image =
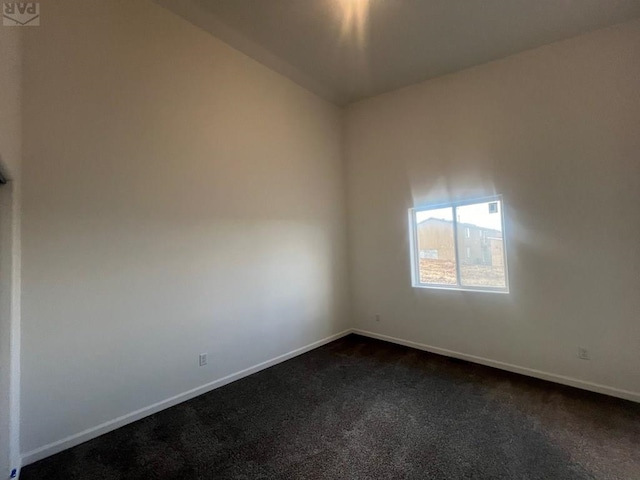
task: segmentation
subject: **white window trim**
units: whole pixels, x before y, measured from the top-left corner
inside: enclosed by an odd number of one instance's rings
[[[506,227],[504,213],[504,203],[502,195],[492,195],[494,196],[483,197],[453,202],[428,205],[418,207],[410,208],[408,213],[410,230],[410,251],[412,287],[419,288],[441,290],[463,291],[489,293],[496,293],[509,294],[509,280],[507,255]],[[456,212],[458,207],[480,203],[490,202],[493,201],[499,201],[501,206],[500,214],[502,227],[503,255],[505,278],[505,287],[486,287],[466,286],[461,284],[460,268],[457,236],[458,232],[458,224]],[[453,222],[454,247],[457,285],[435,284],[429,284],[420,282],[419,259],[416,217],[416,212],[436,209],[441,208],[452,208]]]

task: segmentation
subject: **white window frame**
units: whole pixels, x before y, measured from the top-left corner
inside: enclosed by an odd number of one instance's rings
[[[412,287],[417,288],[448,290],[498,293],[509,294],[509,276],[508,272],[506,230],[504,212],[504,202],[501,194],[491,196],[453,202],[429,205],[409,209],[410,243],[410,250],[412,281]],[[462,285],[460,270],[460,256],[458,242],[458,231],[457,208],[459,207],[481,203],[491,202],[492,201],[499,201],[501,206],[500,214],[501,218],[505,280],[505,287],[471,286]],[[456,285],[424,283],[420,282],[420,260],[418,238],[418,230],[416,222],[416,212],[426,211],[451,207],[453,216],[453,229],[456,272]]]

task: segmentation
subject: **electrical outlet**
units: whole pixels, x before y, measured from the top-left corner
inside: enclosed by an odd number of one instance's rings
[[[380,314],[376,314],[375,316],[375,320],[376,322],[380,322],[381,320],[381,316]]]
[[[578,358],[579,358],[583,360],[590,360],[590,355],[588,349],[583,347],[578,347]]]
[[[207,353],[201,353],[199,356],[199,366],[201,367],[207,365]]]

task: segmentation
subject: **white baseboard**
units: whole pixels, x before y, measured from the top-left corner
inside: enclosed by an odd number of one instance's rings
[[[75,434],[33,450],[22,455],[21,467],[25,466],[97,437],[121,427],[168,408],[213,390],[302,354],[352,333],[351,328],[338,333],[245,369],[166,399]]]
[[[640,393],[629,391],[524,367],[432,346],[359,329],[348,329],[341,332],[248,368],[140,409],[78,433],[23,454],[21,460],[22,467],[80,444],[133,422],[218,388],[324,345],[352,333],[393,343],[441,355],[460,359],[508,371],[616,397],[640,403]]]
[[[353,329],[352,332],[356,334],[393,343],[449,357],[455,358],[504,370],[557,383],[636,402],[640,402],[640,393],[625,390],[551,373],[476,356],[406,340],[359,329]]]

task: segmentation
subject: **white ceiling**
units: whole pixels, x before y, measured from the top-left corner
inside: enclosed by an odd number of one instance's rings
[[[155,0],[161,4],[241,51],[323,97],[339,105],[479,64],[595,29],[640,17],[640,0]]]

